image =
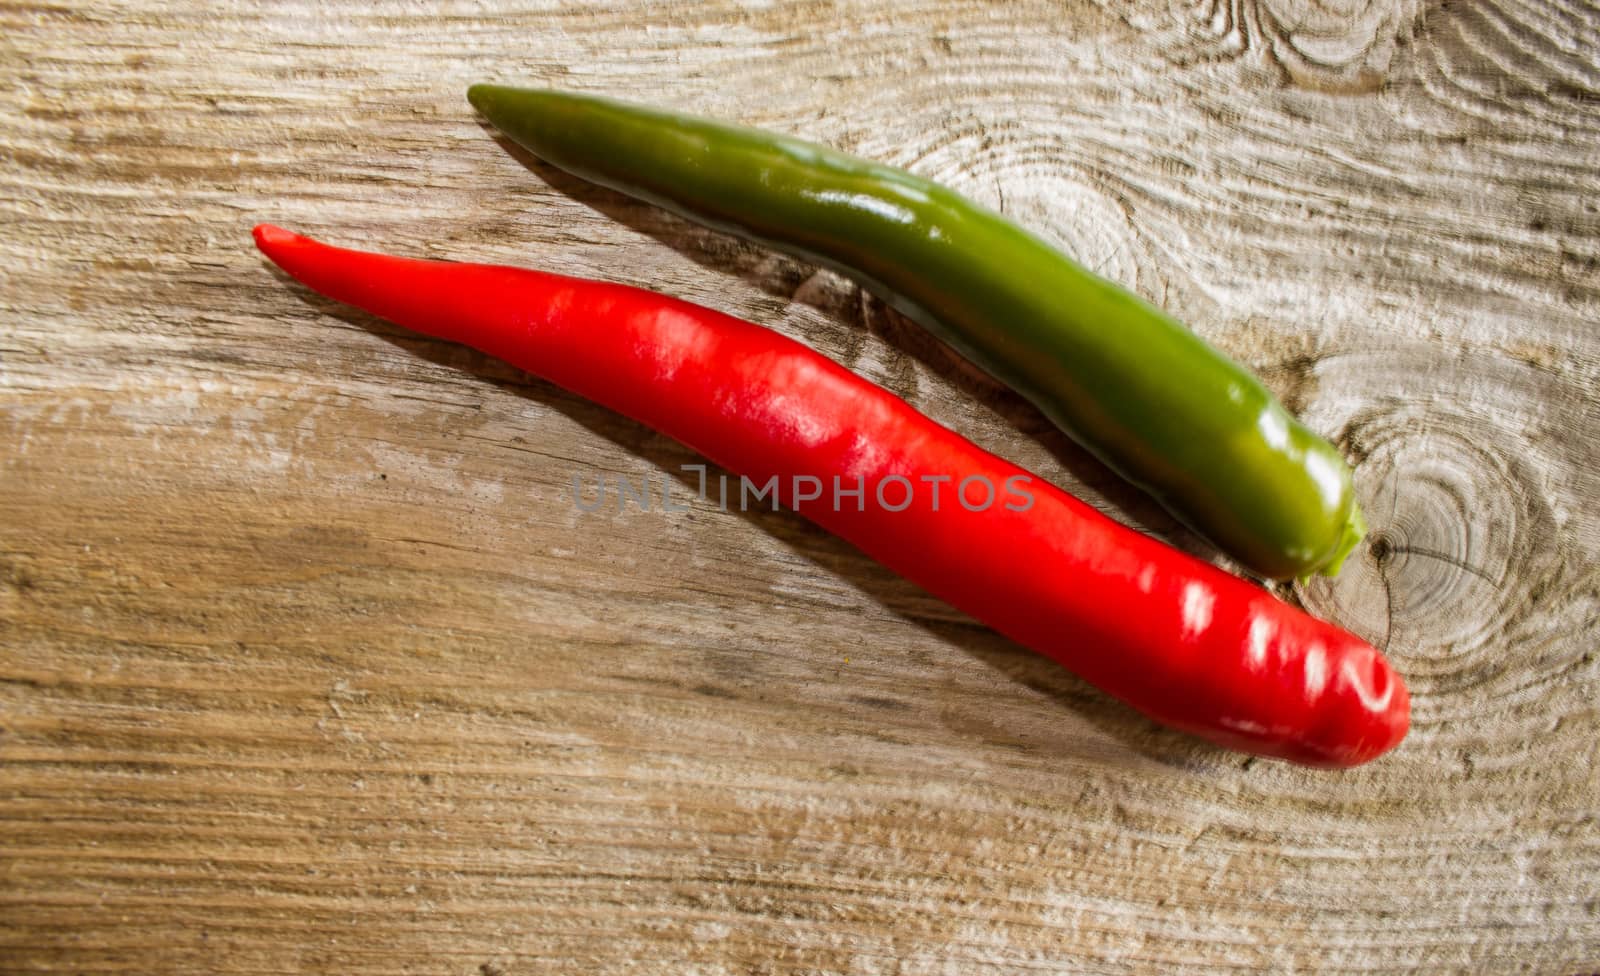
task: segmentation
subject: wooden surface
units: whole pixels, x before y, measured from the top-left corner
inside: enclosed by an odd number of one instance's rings
[[[425,973],[1567,973],[1600,968],[1600,500],[1600,11],[1591,0],[1128,0],[570,4],[234,3],[4,3],[0,20],[0,971]],[[419,339],[308,295],[256,256],[247,231],[258,220],[400,253],[517,263],[638,283],[760,320],[812,344],[990,447],[1178,544],[1207,553],[1004,392],[846,283],[564,178],[507,149],[473,117],[462,93],[472,80],[544,83],[653,101],[793,132],[936,176],[1000,207],[1166,307],[1246,363],[1351,455],[1374,533],[1342,576],[1289,594],[1386,647],[1415,693],[1415,731],[1392,757],[1343,775],[1250,761],[1159,729],[788,516],[574,511],[573,474],[670,477],[692,456],[643,429],[465,350]]]

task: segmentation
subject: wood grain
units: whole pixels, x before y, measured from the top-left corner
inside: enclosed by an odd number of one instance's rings
[[[0,1],[0,956],[4,972],[853,973],[1569,973],[1600,968],[1600,504],[1600,8],[1587,0],[1068,0],[530,5],[119,2],[87,6]],[[498,364],[329,305],[272,272],[248,245],[257,220],[401,253],[517,263],[644,284],[770,324],[821,349],[986,445],[1185,548],[1212,555],[989,381],[837,277],[694,228],[531,163],[486,132],[462,97],[476,79],[559,84],[771,126],[916,169],[998,206],[1165,306],[1244,362],[1351,455],[1374,533],[1343,575],[1285,594],[1385,645],[1415,690],[1415,732],[1391,758],[1341,775],[1252,762],[1159,729],[788,516],[574,510],[573,474],[671,478],[694,457],[647,431]]]

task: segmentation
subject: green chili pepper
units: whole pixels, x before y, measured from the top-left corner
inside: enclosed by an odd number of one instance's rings
[[[1254,572],[1277,579],[1334,572],[1365,531],[1347,465],[1334,447],[1295,420],[1256,378],[1173,319],[1130,292],[1090,272],[1011,220],[927,179],[792,138],[606,99],[563,92],[475,84],[467,93],[472,104],[511,139],[562,170],[658,205],[698,222],[831,267],[858,281],[1025,397],[1091,452]]]

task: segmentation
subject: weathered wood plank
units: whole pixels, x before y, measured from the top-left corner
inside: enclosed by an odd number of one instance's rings
[[[1600,7],[1552,0],[989,4],[968,0],[573,5],[205,4],[143,0],[99,7],[0,2],[0,916],[0,969],[201,972],[1235,972],[1566,972],[1599,967],[1600,495]],[[404,253],[516,263],[640,283],[762,321],[813,344],[981,442],[1148,529],[1205,552],[1006,393],[842,281],[564,178],[510,151],[471,116],[462,90],[481,79],[540,82],[657,101],[801,134],[938,177],[1008,211],[1162,304],[1247,363],[1353,456],[1374,536],[1344,575],[1295,595],[1386,647],[1415,689],[1416,731],[1393,757],[1342,775],[1249,762],[1158,729],[788,516],[574,511],[573,473],[669,478],[693,456],[647,431],[483,358],[333,307],[273,274],[248,245],[256,220]]]

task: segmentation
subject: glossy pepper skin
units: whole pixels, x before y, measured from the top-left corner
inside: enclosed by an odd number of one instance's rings
[[[1229,747],[1317,766],[1350,766],[1372,759],[1401,741],[1409,724],[1406,687],[1376,650],[1349,633],[1291,607],[1260,588],[1120,524],[924,416],[901,399],[789,338],[727,315],[643,290],[513,268],[412,260],[331,247],[271,226],[255,229],[256,243],[271,260],[312,289],[422,333],[471,345],[669,435],[758,486],[777,476],[779,500],[957,608],[1074,671],[1157,720]],[[1024,512],[996,503],[974,512],[955,498],[960,481],[978,474],[998,488],[1021,476],[1033,501]],[[824,486],[867,487],[861,499],[802,501],[794,476],[814,476]],[[876,491],[892,475],[917,487],[904,511],[899,487]],[[936,501],[923,478],[951,478]],[[974,508],[984,492],[968,490]]]
[[[1334,572],[1365,531],[1348,468],[1337,449],[1295,420],[1256,378],[1163,312],[1086,269],[1003,216],[921,177],[791,138],[612,100],[557,91],[474,85],[468,99],[489,121],[520,145],[563,170],[716,228],[833,268],[859,281],[1027,399],[1090,451],[1256,574],[1279,579]]]

